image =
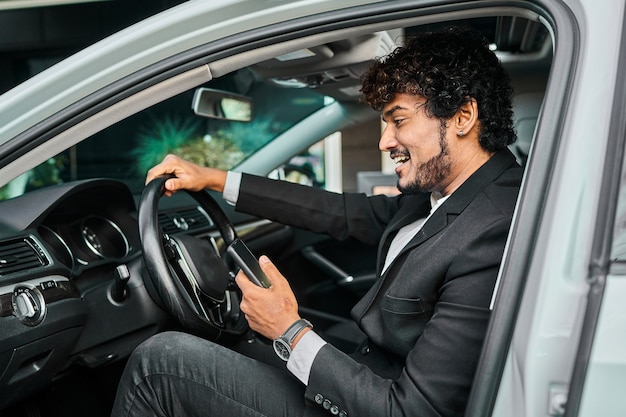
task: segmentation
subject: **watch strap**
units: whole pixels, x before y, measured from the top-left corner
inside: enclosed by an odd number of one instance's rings
[[[273,341],[273,347],[276,354],[284,361],[288,361],[291,354],[292,345],[296,337],[307,327],[312,328],[313,326],[308,320],[300,319],[292,323],[284,333]]]
[[[313,328],[313,326],[308,320],[304,319],[299,319],[290,325],[290,327],[279,337],[288,343],[289,347],[291,347],[293,342],[299,333],[303,331],[306,327]]]

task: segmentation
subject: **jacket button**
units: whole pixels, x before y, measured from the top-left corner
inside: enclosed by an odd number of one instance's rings
[[[323,395],[322,395],[318,393],[318,394],[315,395],[314,400],[317,404],[321,405],[323,403],[324,399]]]
[[[332,415],[338,415],[339,413],[339,409],[336,405],[332,405],[329,410]]]
[[[326,399],[325,399],[322,404],[323,408],[327,410],[329,410],[330,409],[332,404],[330,400]]]
[[[346,417],[348,416],[347,412],[346,412],[342,410],[342,411],[339,412],[339,417]]]

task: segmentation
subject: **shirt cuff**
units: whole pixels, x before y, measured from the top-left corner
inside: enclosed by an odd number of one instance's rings
[[[323,340],[320,336],[313,331],[308,331],[300,339],[293,350],[287,363],[287,369],[303,383],[307,385],[308,383],[311,367],[316,356],[319,351],[327,342]]]
[[[236,205],[239,195],[240,186],[241,182],[242,174],[239,172],[228,171],[223,192],[223,197],[228,203],[232,205]]]

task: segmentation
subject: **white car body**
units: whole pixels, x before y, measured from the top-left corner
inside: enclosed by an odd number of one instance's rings
[[[338,32],[316,33],[316,26],[327,25],[340,31],[341,22],[362,21],[363,32],[391,26],[386,20],[367,21],[366,16],[394,12],[405,16],[416,9],[415,21],[424,23],[470,16],[507,13],[532,19],[548,27],[553,43],[552,67],[536,129],[524,181],[493,304],[494,316],[467,415],[502,417],[626,415],[626,396],[621,394],[626,384],[626,270],[621,259],[611,257],[614,225],[626,210],[624,202],[618,202],[626,132],[626,4],[621,0],[538,0],[534,2],[483,1],[473,5],[453,1],[279,0],[202,1],[192,0],[130,27],[74,55],[0,96],[0,186],[6,183],[91,134],[145,107],[243,66],[276,55],[275,39],[287,39],[279,48],[284,54],[304,47],[313,35],[318,42]],[[241,165],[249,172],[267,175],[269,166],[281,163],[272,147]],[[27,143],[44,134],[47,139],[31,150]],[[74,115],[81,120],[55,132],[58,123],[67,123]],[[299,27],[302,34],[290,38]],[[123,94],[136,88],[136,95]]]

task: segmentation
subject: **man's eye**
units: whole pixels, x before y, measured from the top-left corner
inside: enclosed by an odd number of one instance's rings
[[[394,123],[395,125],[399,125],[404,119],[394,119]]]

